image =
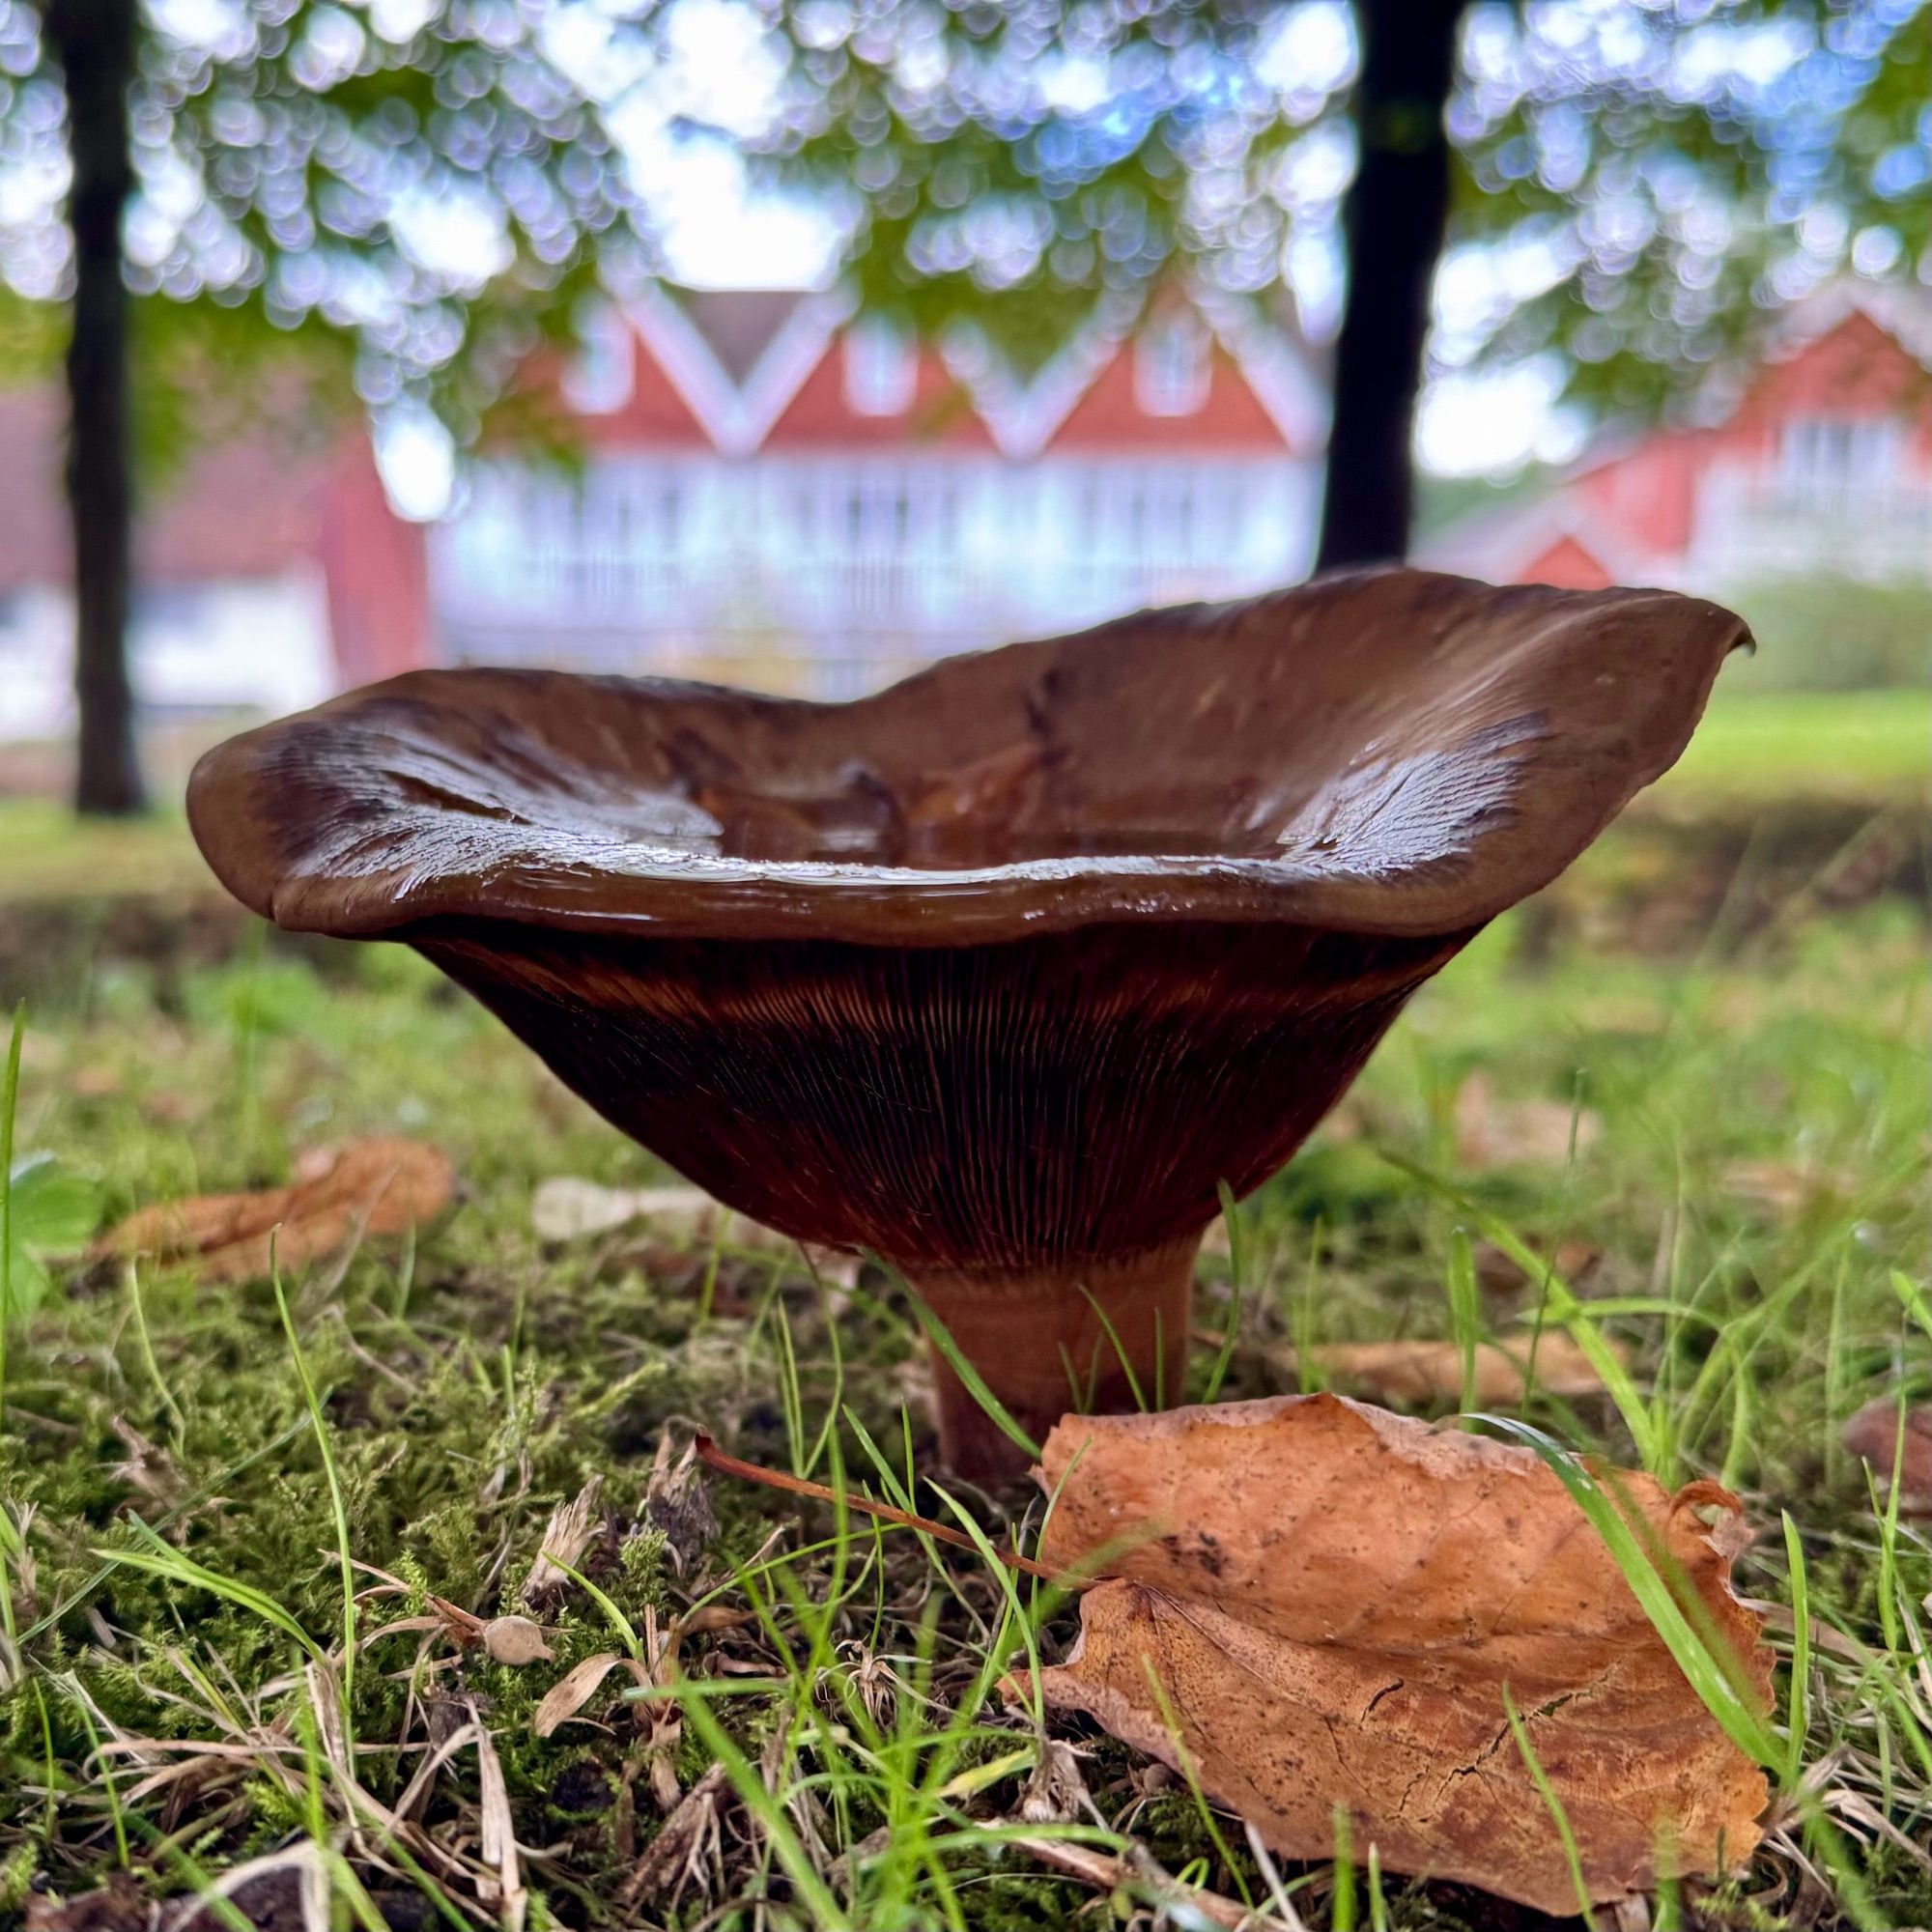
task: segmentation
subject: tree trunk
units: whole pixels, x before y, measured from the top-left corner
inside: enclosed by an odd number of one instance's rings
[[[1363,52],[1355,107],[1360,159],[1345,207],[1348,292],[1338,349],[1318,571],[1401,558],[1406,552],[1411,525],[1413,419],[1422,375],[1433,278],[1444,237],[1452,167],[1444,116],[1454,73],[1457,33],[1464,0],[1357,0],[1355,12]]]
[[[136,0],[46,0],[46,38],[66,78],[71,178],[69,207],[74,279],[71,339],[66,362],[70,411],[67,484],[72,529],[75,609],[75,682],[79,722],[75,805],[84,813],[122,815],[140,811],[146,803],[138,758],[127,648],[131,565],[131,487],[128,353],[128,302],[123,272],[121,222],[132,187],[128,98],[136,62]]]

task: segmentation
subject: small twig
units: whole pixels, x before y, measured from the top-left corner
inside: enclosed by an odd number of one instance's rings
[[[783,1492],[847,1507],[926,1534],[969,1553],[981,1554],[980,1547],[964,1533],[931,1520],[849,1492],[839,1493],[829,1487],[743,1461],[724,1453],[708,1434],[697,1431],[693,1443],[698,1460],[714,1470]],[[994,1550],[1002,1562],[1011,1568],[1064,1587],[1076,1588],[1083,1586],[1016,1552]]]
[[[1010,1840],[1043,1864],[1101,1889],[1111,1890],[1126,1884],[1136,1887],[1171,1912],[1190,1912],[1224,1932],[1256,1932],[1256,1928],[1267,1928],[1271,1921],[1259,1911],[1208,1889],[1189,1885],[1167,1872],[1142,1845],[1132,1844],[1126,1856],[1116,1856],[1074,1840],[1026,1837]]]

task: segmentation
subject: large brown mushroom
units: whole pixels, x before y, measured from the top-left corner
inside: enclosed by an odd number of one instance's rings
[[[1662,592],[1561,593],[1395,569],[1339,577],[1249,602],[1137,614],[1076,636],[950,660],[867,699],[825,706],[680,683],[492,668],[416,671],[233,739],[201,760],[188,789],[191,825],[207,860],[237,897],[289,929],[409,942],[487,1005],[604,1116],[727,1204],[806,1242],[871,1250],[904,1271],[996,1394],[1037,1438],[1065,1411],[1180,1400],[1194,1255],[1223,1181],[1242,1195],[1283,1164],[1347,1086],[1409,994],[1495,915],[1547,883],[1680,753],[1742,622],[1712,605]],[[1023,1460],[937,1359],[941,1445],[955,1471],[983,1475]]]

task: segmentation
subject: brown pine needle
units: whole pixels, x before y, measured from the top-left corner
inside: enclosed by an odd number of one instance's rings
[[[697,1432],[694,1439],[697,1459],[716,1471],[791,1493],[849,1508],[923,1533],[970,1553],[982,1553],[980,1546],[962,1532],[936,1521],[850,1492],[841,1494],[827,1486],[754,1464],[724,1453],[708,1434]],[[1048,1581],[1065,1585],[1068,1580],[1038,1563],[1014,1551],[994,1551],[1007,1566]]]

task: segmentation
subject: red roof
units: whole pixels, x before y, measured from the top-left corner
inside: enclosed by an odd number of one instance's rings
[[[1288,442],[1281,427],[1268,413],[1243,372],[1218,342],[1211,347],[1206,395],[1198,408],[1179,414],[1151,414],[1142,407],[1136,391],[1133,345],[1129,340],[1118,348],[1059,427],[1049,446],[1061,448],[1281,453]]]
[[[1050,447],[1213,453],[1310,451],[1319,436],[1309,399],[1319,392],[1302,341],[1277,319],[1258,312],[1220,324],[1199,311],[1210,365],[1200,400],[1170,412],[1147,408],[1136,373],[1136,344],[1148,316],[1100,317],[1030,380],[1022,380],[990,352],[919,347],[909,407],[878,414],[854,406],[845,366],[852,302],[842,294],[763,290],[683,292],[653,290],[624,305],[634,381],[625,402],[583,417],[587,437],[598,445],[709,445],[728,455],[746,455],[762,448],[966,445],[1024,458]],[[1191,297],[1169,290],[1151,312],[1162,319],[1193,306]]]
[[[930,346],[919,350],[911,405],[904,412],[868,415],[853,409],[846,395],[842,336],[829,343],[764,439],[763,447],[901,445],[910,448],[939,444],[989,450],[994,446],[992,436],[975,408],[970,393]]]

